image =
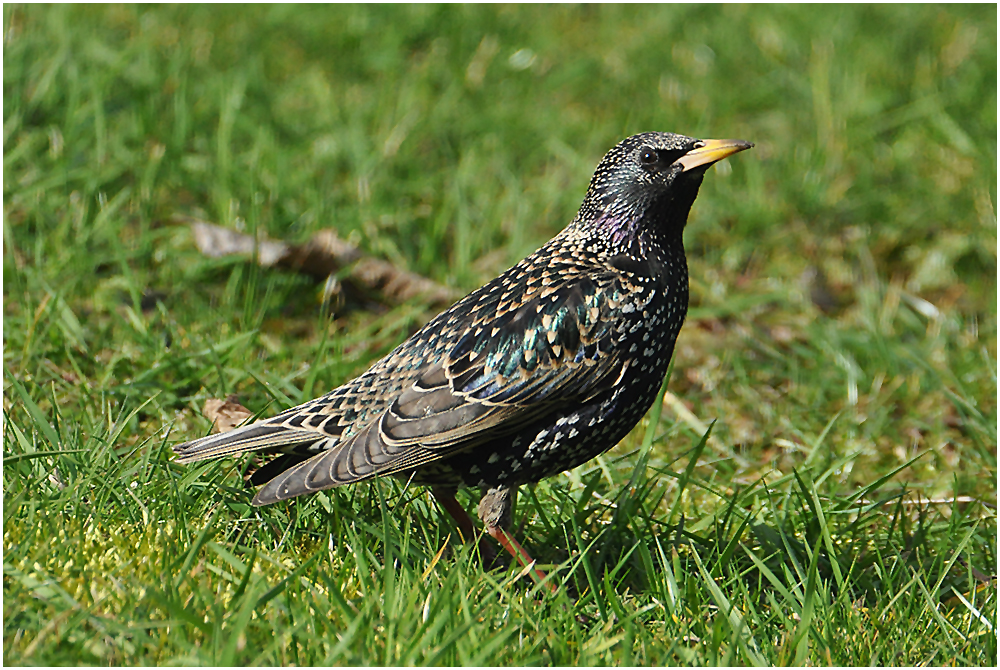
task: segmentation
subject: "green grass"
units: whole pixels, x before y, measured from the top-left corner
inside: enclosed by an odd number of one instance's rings
[[[997,665],[996,6],[378,7],[127,7],[4,6],[4,507],[4,663],[9,664],[266,664],[708,664]],[[239,477],[246,460],[176,466],[170,446],[208,431],[203,400],[236,392],[247,407],[269,414],[323,392],[359,373],[432,315],[426,305],[328,311],[315,282],[290,273],[200,256],[177,216],[194,216],[296,242],[330,226],[370,253],[463,291],[473,289],[541,244],[571,219],[601,154],[627,134],[647,130],[744,138],[758,145],[709,172],[687,229],[693,300],[667,388],[689,411],[669,402],[603,458],[521,491],[517,534],[561,586],[554,597],[511,569],[485,572],[448,517],[422,489],[379,480],[257,510]]]

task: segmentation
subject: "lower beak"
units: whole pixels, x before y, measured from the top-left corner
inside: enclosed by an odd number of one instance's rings
[[[753,143],[741,140],[731,139],[723,140],[700,140],[700,145],[676,161],[682,166],[684,172],[703,166],[708,166],[733,154],[754,147]]]

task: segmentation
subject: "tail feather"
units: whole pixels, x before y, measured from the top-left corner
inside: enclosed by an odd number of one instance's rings
[[[284,472],[305,461],[311,458],[312,454],[305,454],[291,453],[289,454],[282,454],[253,471],[249,478],[249,484],[252,486],[261,486],[267,483]]]
[[[178,462],[187,463],[239,454],[252,451],[314,453],[329,448],[336,439],[310,430],[298,430],[279,425],[268,425],[259,423],[242,427],[232,431],[212,435],[180,444],[174,447],[174,451],[179,455]]]

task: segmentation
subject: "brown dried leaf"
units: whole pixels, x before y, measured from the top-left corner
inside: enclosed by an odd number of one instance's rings
[[[206,400],[202,413],[213,422],[213,430],[220,433],[231,431],[245,422],[255,414],[241,405],[238,401],[238,395],[230,394],[225,400],[215,399]]]

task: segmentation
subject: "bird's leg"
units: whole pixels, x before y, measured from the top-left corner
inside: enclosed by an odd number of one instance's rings
[[[485,491],[478,507],[478,513],[485,526],[488,533],[493,537],[517,560],[524,566],[529,569],[532,576],[537,582],[542,583],[546,578],[546,574],[540,570],[534,567],[535,562],[526,551],[506,529],[510,527],[517,496],[517,487],[510,488],[503,487],[489,489]],[[558,590],[555,584],[549,582],[549,588],[554,594]]]
[[[477,536],[473,521],[462,506],[457,502],[454,489],[442,487],[432,487],[432,493],[442,506],[453,518],[456,522],[464,541],[469,541]],[[477,543],[480,554],[484,565],[489,567],[493,566],[496,560],[496,553],[493,547],[486,541],[484,536],[480,536]]]

